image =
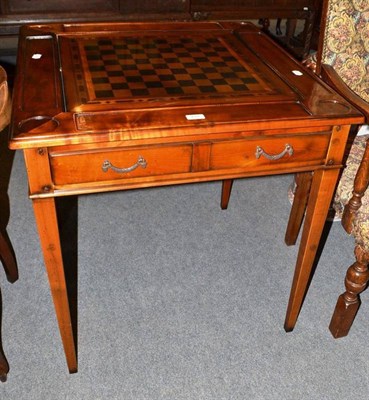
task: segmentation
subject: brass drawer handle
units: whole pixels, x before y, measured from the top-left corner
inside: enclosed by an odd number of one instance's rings
[[[292,156],[294,151],[292,146],[290,144],[286,144],[285,147],[285,149],[280,153],[275,155],[271,155],[265,152],[261,146],[257,146],[256,149],[255,155],[256,159],[258,159],[262,156],[263,156],[269,160],[273,160],[271,161],[277,160],[281,158],[285,155],[287,154],[290,156]]]
[[[138,156],[138,158],[137,162],[133,165],[129,167],[125,168],[119,168],[111,164],[111,162],[107,160],[104,161],[102,165],[102,169],[105,173],[106,172],[110,169],[118,173],[127,173],[133,171],[137,168],[141,166],[142,168],[146,168],[147,164],[147,162],[142,156]]]

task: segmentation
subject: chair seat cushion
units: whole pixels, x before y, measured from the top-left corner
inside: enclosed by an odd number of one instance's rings
[[[343,209],[352,196],[354,181],[355,177],[363,156],[367,140],[369,135],[356,136],[353,143],[347,160],[346,165],[338,185],[334,199],[333,206],[338,216],[342,216]],[[367,190],[362,199],[362,204],[355,217],[353,225],[352,234],[355,238],[356,243],[361,245],[365,250],[369,251],[369,192]]]

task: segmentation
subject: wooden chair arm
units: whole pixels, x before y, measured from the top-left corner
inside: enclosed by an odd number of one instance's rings
[[[349,233],[351,233],[355,216],[361,205],[361,200],[367,190],[369,183],[369,138],[366,143],[366,148],[355,178],[353,188],[352,196],[347,204],[345,205],[342,217],[342,224],[345,230]],[[362,112],[366,120],[366,124],[369,124],[369,104],[350,89],[344,82],[332,66],[326,64],[322,64],[320,70],[320,75],[323,80],[333,88],[342,96],[354,106]]]
[[[361,111],[364,115],[366,119],[366,123],[369,124],[369,104],[360,97],[349,88],[343,81],[334,69],[330,66],[326,64],[322,64],[321,69],[321,76],[323,80],[331,86],[342,96],[348,101],[355,107]]]
[[[369,138],[366,142],[366,148],[355,178],[353,188],[352,196],[348,203],[345,206],[342,218],[342,225],[349,234],[352,231],[354,218],[362,203],[361,200],[367,190],[369,183]],[[365,115],[367,125],[369,122],[369,104],[352,91],[342,80],[337,73],[331,66],[323,64],[321,70],[321,75],[322,79],[335,89],[341,95]]]

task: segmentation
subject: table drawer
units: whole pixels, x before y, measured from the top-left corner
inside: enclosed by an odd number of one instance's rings
[[[248,168],[249,171],[262,169],[264,170],[275,169],[277,165],[288,168],[296,166],[302,162],[304,166],[311,165],[319,165],[324,163],[330,139],[330,132],[326,133],[292,136],[262,138],[214,143],[212,147],[210,162],[210,169]]]
[[[189,172],[191,168],[192,145],[181,145],[177,146],[159,146],[139,147],[127,149],[108,149],[91,151],[91,150],[72,153],[64,153],[61,151],[52,151],[50,154],[50,159],[53,181],[55,185],[61,185],[81,183],[131,179],[170,174]]]

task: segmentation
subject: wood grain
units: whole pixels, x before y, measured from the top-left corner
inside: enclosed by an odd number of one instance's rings
[[[233,178],[293,173],[312,174],[312,183],[286,319],[286,330],[293,330],[310,280],[313,264],[329,205],[341,166],[350,124],[362,123],[363,116],[338,94],[297,62],[252,24],[228,22],[147,23],[141,22],[105,24],[57,24],[29,26],[21,30],[18,73],[15,89],[10,147],[24,150],[31,196],[34,204],[35,214],[69,370],[75,373],[77,366],[77,356],[67,293],[55,203],[55,197],[157,186],[223,180],[222,208],[227,207]],[[162,85],[159,97],[148,82]],[[181,85],[173,82],[171,74],[181,77]],[[45,72],[40,86],[40,66]],[[33,54],[43,54],[39,60],[32,59]],[[153,49],[156,57],[147,55]],[[214,92],[209,87],[209,81],[214,85]],[[301,217],[293,217],[301,224]]]

